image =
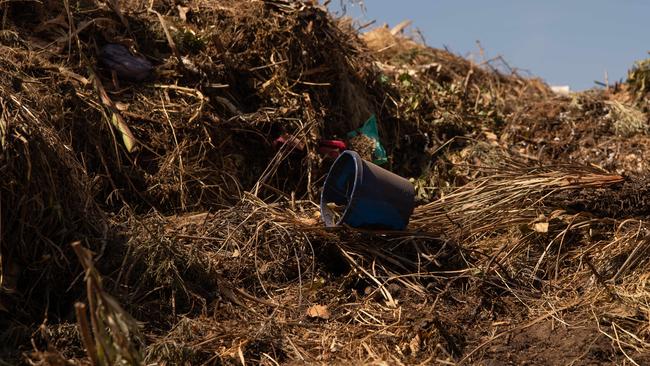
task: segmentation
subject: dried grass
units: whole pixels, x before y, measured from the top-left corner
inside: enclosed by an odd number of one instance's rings
[[[8,349],[0,349],[1,362],[49,365],[101,363],[220,364],[350,363],[377,364],[451,364],[555,362],[557,353],[576,362],[645,363],[649,350],[648,189],[642,122],[646,111],[611,91],[579,93],[570,98],[554,96],[541,81],[522,77],[500,59],[474,63],[442,50],[430,49],[406,35],[406,27],[379,28],[360,37],[345,20],[333,20],[321,6],[292,1],[196,1],[178,5],[134,1],[122,3],[6,3],[0,43],[4,75],[0,80],[0,253],[2,257],[0,319]],[[343,137],[374,113],[378,116],[381,140],[390,155],[390,169],[416,181],[421,199],[408,231],[394,232],[322,227],[315,199],[327,164],[315,153],[319,138]],[[126,44],[155,63],[156,73],[140,84],[116,79],[97,60],[97,50],[108,41]],[[270,142],[283,133],[292,134],[306,146],[302,153],[287,143],[277,151]],[[541,334],[549,346],[535,355],[530,335]],[[588,345],[568,344],[559,334],[583,335]],[[77,246],[76,258],[71,243],[81,240],[95,255]]]
[[[28,319],[36,314],[40,315],[54,308],[66,298],[65,290],[72,286],[70,281],[80,268],[68,243],[81,239],[89,246],[101,251],[106,244],[108,227],[105,216],[98,207],[90,193],[90,183],[81,166],[53,128],[41,122],[46,116],[47,111],[37,108],[30,95],[10,91],[5,79],[5,85],[0,86],[0,103],[2,107],[2,117],[0,121],[0,174],[2,178],[0,185],[0,306],[6,310],[18,305],[20,309],[15,319]]]

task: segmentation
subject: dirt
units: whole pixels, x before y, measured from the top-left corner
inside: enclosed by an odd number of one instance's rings
[[[624,356],[620,349],[616,347],[616,343],[585,321],[572,324],[566,326],[556,321],[545,321],[520,331],[516,331],[491,342],[486,348],[477,364],[487,365],[593,365],[614,364]],[[650,361],[647,354],[633,352],[627,355],[631,357],[639,364],[644,364]]]
[[[573,326],[569,329],[556,322],[549,321],[544,323],[534,325],[522,331],[516,331],[511,334],[493,342],[486,349],[481,362],[486,365],[506,364],[515,365],[596,365],[613,362],[616,357],[616,351],[612,346],[610,341],[596,329],[591,329],[578,326]]]

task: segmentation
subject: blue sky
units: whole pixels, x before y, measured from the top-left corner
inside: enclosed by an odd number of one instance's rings
[[[478,60],[478,49],[476,41],[480,41],[488,59],[501,54],[511,66],[528,71],[533,75],[541,77],[552,85],[570,85],[574,91],[595,87],[594,80],[603,81],[607,72],[610,83],[625,78],[628,69],[633,65],[634,61],[650,57],[650,0],[546,0],[542,1],[520,0],[365,0],[365,13],[348,0],[343,0],[347,4],[347,12],[361,23],[376,20],[376,25],[387,23],[392,26],[408,19],[422,32],[428,45],[440,48],[446,46],[455,53]],[[341,8],[339,0],[332,0],[331,8],[340,14]]]

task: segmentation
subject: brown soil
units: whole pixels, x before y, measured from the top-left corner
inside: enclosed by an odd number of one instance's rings
[[[569,364],[576,365],[598,365],[615,362],[622,354],[615,348],[610,340],[596,329],[573,324],[569,327],[549,321],[544,323],[535,325],[521,331],[516,331],[502,339],[497,340],[487,347],[481,358],[479,364],[490,365],[565,365]],[[632,355],[637,362],[641,362],[645,359],[643,355],[635,354]]]

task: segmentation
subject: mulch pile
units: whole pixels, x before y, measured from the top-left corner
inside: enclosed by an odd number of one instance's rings
[[[29,365],[370,363],[383,364],[650,364],[650,181],[647,174],[650,163],[650,80],[647,61],[634,65],[627,81],[602,89],[564,95],[555,94],[542,80],[522,77],[500,58],[476,63],[417,42],[402,25],[360,33],[348,19],[336,19],[321,5],[288,0],[151,2],[135,1],[12,1],[1,4],[0,57],[0,281],[0,363]],[[323,227],[319,215],[318,193],[333,158],[319,151],[320,140],[343,140],[374,114],[377,118],[381,143],[389,156],[385,167],[413,181],[418,204],[407,232],[390,232]]]

